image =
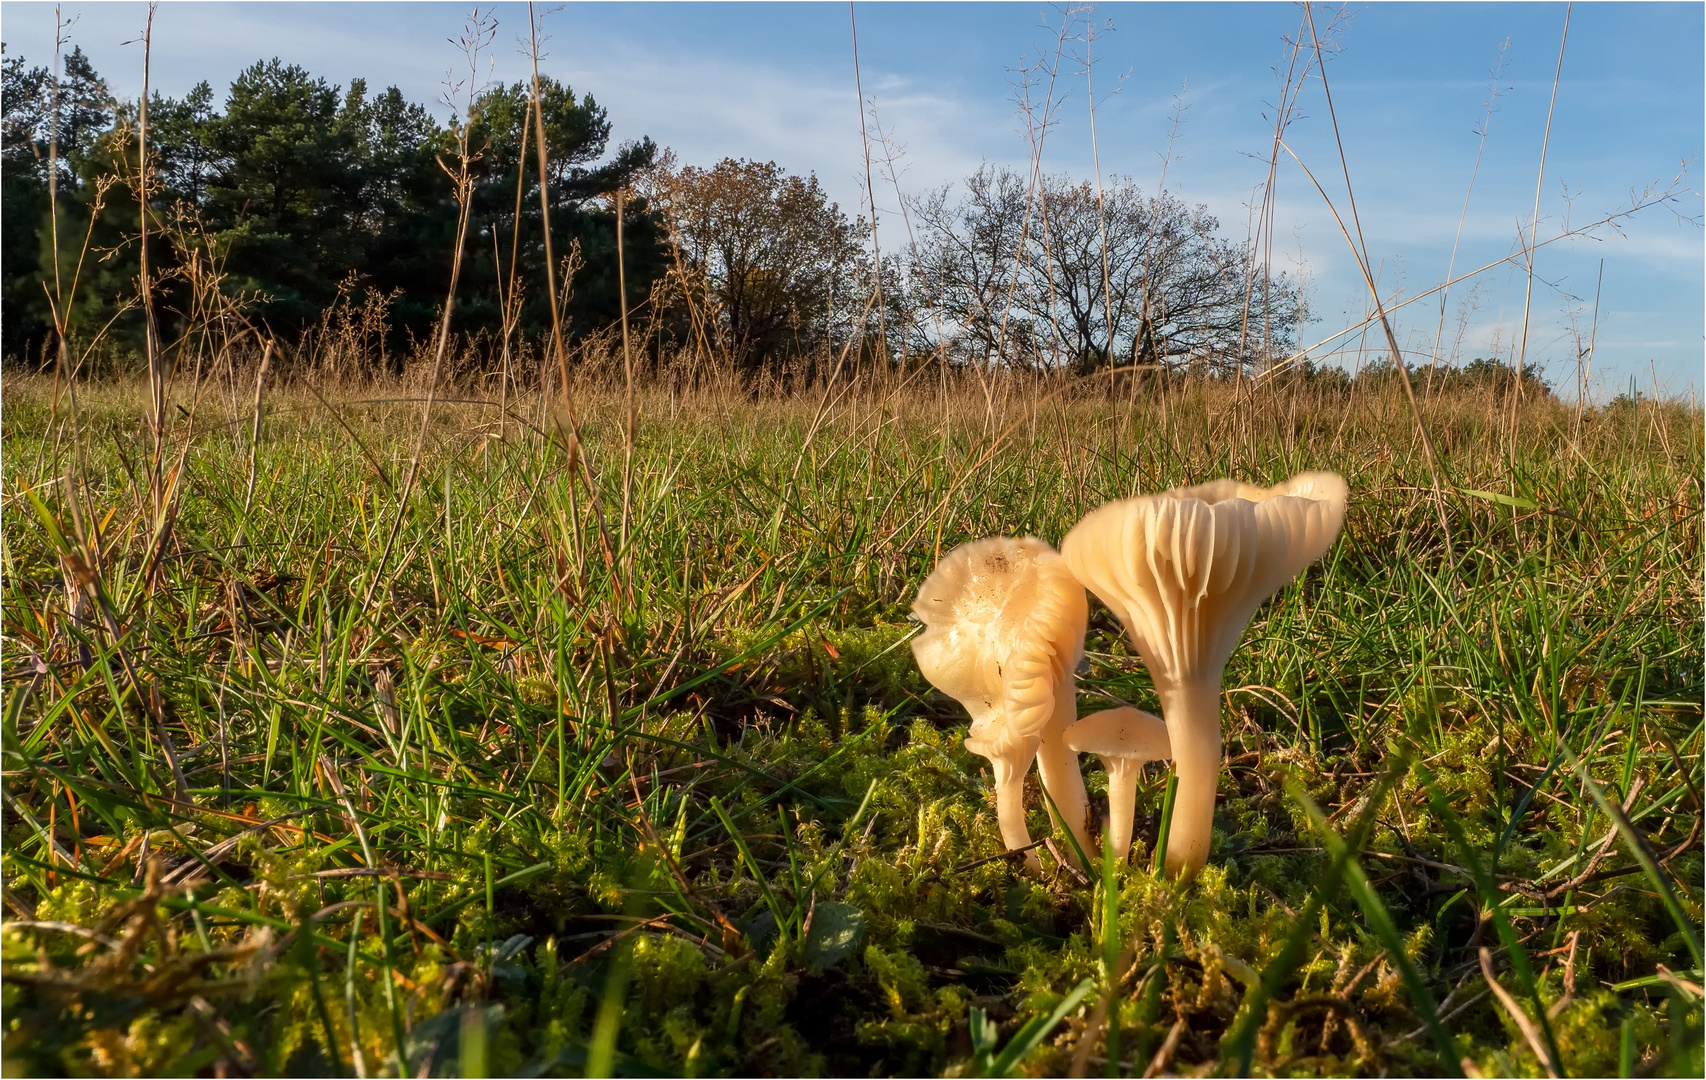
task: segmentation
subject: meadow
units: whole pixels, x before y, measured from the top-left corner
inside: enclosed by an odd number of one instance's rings
[[[257,377],[252,360],[151,406],[143,384],[7,374],[3,423],[4,1055],[7,1075],[1701,1075],[1703,414],[1696,403],[1638,399],[1591,407],[1464,386],[1416,389],[1438,464],[1436,485],[1407,400],[1396,381],[1174,379],[1164,384],[922,371],[772,392],[643,380],[630,401],[593,375],[578,386],[572,422],[557,388],[498,394],[476,380],[434,393],[419,375],[363,384]],[[1059,537],[1103,501],[1226,476],[1268,485],[1308,468],[1341,472],[1352,493],[1344,534],[1326,557],[1258,610],[1224,680],[1226,751],[1208,868],[1185,884],[1153,869],[1168,770],[1146,765],[1130,865],[1078,858],[1030,779],[1026,805],[1042,871],[1002,850],[988,764],[961,746],[967,716],[920,677],[907,646],[911,598],[942,553],[982,535]],[[1122,702],[1157,710],[1148,675],[1113,616],[1093,600],[1080,712]],[[1102,766],[1084,759],[1093,808],[1105,807]]]

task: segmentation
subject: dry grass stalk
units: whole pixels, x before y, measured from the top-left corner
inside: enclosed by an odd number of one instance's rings
[[[1259,263],[1253,260],[1246,276],[1244,308],[1240,331],[1240,356],[1247,355],[1250,309],[1253,302],[1258,265],[1264,269],[1264,291],[1268,269],[1271,265],[1271,241],[1275,208],[1277,171],[1282,140],[1296,110],[1297,96],[1307,78],[1307,61],[1301,74],[1297,71],[1303,28],[1300,24],[1298,34],[1288,43],[1291,47],[1278,105],[1275,111],[1274,135],[1252,244],[1265,250],[1265,258]],[[1266,325],[1266,304],[1264,304],[1264,344],[1270,339]]]
[[[511,366],[511,343],[519,322],[521,297],[516,281],[520,239],[520,227],[528,143],[533,132],[525,117],[521,129],[521,143],[518,151],[517,178],[513,215],[511,252],[507,273],[499,283],[499,297],[502,314],[502,363],[500,389],[499,441],[506,434],[508,396],[512,377]],[[501,264],[501,257],[497,253],[497,231],[493,229],[495,264]]]
[[[1363,240],[1341,135],[1336,119],[1321,51],[1320,39],[1316,32],[1311,5],[1306,2],[1304,8],[1315,54],[1315,65],[1320,77],[1337,146],[1353,223],[1357,232],[1357,241],[1352,246],[1388,344],[1393,365],[1404,389],[1427,462],[1447,560],[1455,567],[1455,556],[1451,542],[1451,531],[1446,513],[1437,457],[1389,319],[1382,306],[1374,279],[1369,269],[1366,244]],[[1344,232],[1344,224],[1314,177],[1309,175]],[[1347,242],[1351,239],[1346,231]]]
[[[158,519],[164,512],[160,470],[164,439],[166,400],[169,390],[161,364],[148,253],[150,205],[149,198],[151,173],[148,148],[148,108],[152,21],[156,8],[155,3],[149,3],[143,35],[143,74],[138,116],[138,161],[136,175],[136,190],[139,214],[139,290],[144,318],[144,343],[150,392],[150,426],[153,439],[150,485],[154,513]]]
[[[878,229],[878,210],[874,197],[874,185],[872,179],[870,141],[866,127],[866,102],[863,93],[858,57],[857,31],[853,0],[849,0],[849,12],[856,91],[859,104],[861,137],[866,185],[866,195],[871,215],[872,267],[876,300],[878,328],[878,354],[884,361],[878,373],[886,382],[888,353],[887,342],[886,307],[883,296],[882,270]],[[854,378],[858,378],[861,366],[856,362]],[[857,329],[863,330],[862,322]]]
[[[1062,10],[1052,57],[1048,62],[1022,72],[1022,108],[1030,150],[1031,187],[1029,196],[1035,203],[1044,251],[1043,257],[1044,279],[1048,294],[1047,312],[1052,336],[1051,355],[1046,361],[1038,354],[1035,359],[1038,369],[1059,370],[1062,335],[1058,320],[1051,232],[1048,226],[1047,182],[1043,170],[1043,153],[1047,134],[1056,123],[1055,114],[1061,103],[1055,95],[1062,59],[1073,29],[1086,9],[1075,4]],[[1040,113],[1030,104],[1030,75],[1037,70],[1047,70],[1047,81]],[[1016,276],[1022,259],[1028,264],[1030,249],[1026,242],[1026,232],[1022,230],[1015,262]],[[1028,283],[1033,289],[1035,284],[1033,273]]]
[[[1522,1008],[1497,980],[1491,965],[1491,952],[1483,945],[1478,951],[1479,965],[1487,985],[1501,1006],[1513,1021],[1547,1073],[1548,1077],[1556,1078],[1560,1076],[1558,1064],[1548,1051],[1534,1023]]]
[[[387,571],[389,557],[401,529],[410,498],[417,483],[421,456],[427,437],[449,340],[452,315],[461,270],[473,200],[473,180],[469,166],[480,154],[469,141],[474,102],[479,92],[479,53],[496,33],[496,24],[489,14],[474,10],[459,41],[470,70],[463,87],[452,84],[446,97],[454,103],[460,88],[466,88],[466,106],[456,129],[458,167],[454,173],[440,160],[440,167],[451,180],[458,207],[456,238],[451,260],[451,275],[439,323],[431,372],[419,429],[394,516],[378,562],[368,582],[361,607],[367,610]]]
[[[270,338],[266,341],[261,361],[257,366],[253,405],[253,416],[250,437],[250,459],[245,491],[243,517],[233,544],[239,548],[244,545],[247,522],[252,509],[258,470],[259,447],[263,415],[263,392],[265,378],[274,349],[274,343]]]
[[[1491,72],[1488,95],[1484,102],[1484,115],[1478,127],[1477,153],[1465,194],[1446,275],[1447,282],[1452,278],[1469,205],[1490,131],[1495,104],[1499,93],[1501,76],[1506,65],[1505,53],[1511,43],[1508,36],[1500,45],[1495,63]],[[1430,362],[1430,378],[1437,370],[1440,358],[1439,352],[1446,312],[1449,287],[1440,289],[1439,313],[1435,339]]]
[[[1085,54],[1084,60],[1089,127],[1096,186],[1098,222],[1101,247],[1100,255],[1101,273],[1104,295],[1104,317],[1108,327],[1107,363],[1110,396],[1115,392],[1114,333],[1115,325],[1110,285],[1105,205],[1095,121],[1096,102],[1093,85],[1093,44],[1097,36],[1095,28],[1089,24],[1086,17],[1086,29],[1084,34]],[[1120,92],[1117,85],[1113,93]]]
[[[626,192],[618,190],[615,197],[619,305],[626,404],[624,419],[624,453],[622,483],[622,502],[619,549],[626,563],[628,551],[632,486],[632,470],[636,421],[635,410],[633,360],[630,342],[625,270],[623,219],[625,215]]]
[[[930,331],[935,343],[935,353],[940,374],[940,389],[943,412],[942,442],[944,459],[951,439],[951,420],[947,405],[948,365],[947,339],[942,326],[939,284],[925,276],[922,285],[931,321]],[[882,173],[894,188],[903,223],[907,233],[909,249],[915,265],[919,264],[919,250],[909,208],[910,199],[900,190],[898,162],[904,152],[891,141],[890,134],[882,126],[873,100],[870,106],[873,125],[884,154]]]
[[[1585,357],[1578,344],[1577,355],[1578,366],[1577,387],[1577,406],[1573,441],[1579,441],[1588,390],[1588,385],[1597,338],[1597,327],[1599,306],[1603,281],[1604,258],[1599,263],[1589,342]]]
[[[1509,438],[1510,442],[1510,457],[1513,467],[1517,459],[1517,404],[1523,395],[1523,376],[1526,354],[1535,264],[1533,241],[1538,232],[1540,203],[1551,127],[1573,3],[1567,3],[1558,59],[1552,86],[1537,175],[1532,219],[1529,232],[1529,243],[1525,245],[1526,275],[1524,309],[1519,348],[1513,355],[1512,372],[1514,387],[1511,399]]]
[[[578,464],[597,526],[601,549],[607,564],[614,574],[618,562],[606,522],[590,456],[585,449],[569,380],[562,325],[561,302],[558,298],[555,263],[552,247],[548,183],[548,157],[543,118],[543,102],[538,71],[541,44],[534,6],[529,0],[529,53],[532,85],[531,110],[535,137],[541,208],[541,225],[545,250],[548,292],[552,299],[552,345],[559,369],[562,415],[569,428],[568,451],[572,465]],[[583,553],[578,510],[574,510],[573,544],[577,554]],[[619,578],[614,582],[620,592],[623,587]],[[564,288],[570,287],[566,278]]]

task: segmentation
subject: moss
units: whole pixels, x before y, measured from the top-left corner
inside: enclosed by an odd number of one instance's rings
[[[859,1022],[856,1036],[862,1044],[882,1049],[887,1071],[908,1075],[934,1074],[942,1072],[949,1033],[964,1015],[966,995],[954,986],[934,990],[922,963],[904,952],[888,952],[874,945],[866,948],[862,959],[868,976],[874,983],[884,1014]]]
[[[660,1016],[677,1008],[689,1007],[709,976],[709,968],[703,953],[690,942],[671,936],[642,935],[635,943],[631,952],[636,988],[646,1015]]]

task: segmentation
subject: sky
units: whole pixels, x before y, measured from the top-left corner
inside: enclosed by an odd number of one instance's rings
[[[1706,137],[1706,6],[1696,3],[1373,4],[1313,10],[1317,34],[1328,39],[1327,83],[1312,77],[1301,92],[1275,179],[1273,260],[1306,281],[1314,320],[1303,335],[1317,358],[1353,367],[1374,357],[1375,339],[1333,334],[1366,318],[1370,294],[1333,210],[1363,239],[1382,302],[1401,302],[1488,264],[1498,264],[1439,293],[1395,310],[1395,331],[1410,361],[1477,357],[1523,353],[1567,399],[1582,381],[1599,401],[1634,388],[1684,396],[1706,389],[1706,248],[1701,223],[1701,156]],[[898,155],[897,181],[874,176],[879,242],[890,252],[908,243],[899,198],[960,180],[984,162],[1028,169],[1032,149],[1015,99],[1021,71],[1054,60],[1064,8],[1035,3],[857,3],[796,3],[586,3],[539,7],[545,41],[541,70],[596,98],[612,120],[612,144],[648,135],[687,164],[710,165],[724,157],[773,160],[794,173],[814,173],[846,212],[868,214],[858,92]],[[1096,5],[1064,49],[1054,86],[1058,122],[1042,142],[1043,169],[1081,179],[1122,175],[1209,207],[1233,240],[1248,236],[1274,141],[1274,113],[1295,39],[1309,42],[1303,7],[1287,3],[1109,3]],[[447,3],[167,3],[154,16],[150,86],[176,97],[204,78],[220,93],[246,65],[275,56],[341,85],[363,76],[374,90],[391,84],[448,119],[447,83],[467,77],[458,39],[471,7]],[[121,97],[141,90],[144,3],[61,3],[71,37]],[[526,77],[527,6],[499,3],[480,78],[508,82]],[[53,5],[5,1],[0,18],[7,54],[46,64],[53,54]],[[1538,198],[1540,240],[1580,229],[1535,251],[1532,290],[1522,254]],[[1600,228],[1585,227],[1670,188],[1672,196]]]

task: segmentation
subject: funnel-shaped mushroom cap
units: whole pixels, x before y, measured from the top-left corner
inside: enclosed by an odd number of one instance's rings
[[[1070,677],[1081,657],[1088,611],[1085,592],[1056,551],[1041,539],[995,537],[960,546],[947,554],[921,587],[912,609],[926,629],[910,643],[922,673],[934,686],[961,702],[973,718],[966,747],[984,756],[1008,753],[1041,734],[1057,709],[1056,693],[1070,693]]]
[[[1312,471],[1268,489],[1226,480],[1113,502],[1086,515],[1063,539],[1062,555],[1076,577],[1107,604],[1124,624],[1158,683],[1204,676],[1216,679],[1258,605],[1327,551],[1342,527],[1349,487],[1336,474]]]

